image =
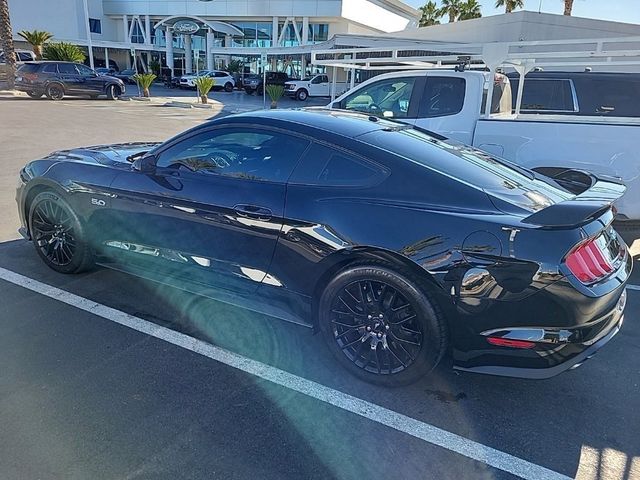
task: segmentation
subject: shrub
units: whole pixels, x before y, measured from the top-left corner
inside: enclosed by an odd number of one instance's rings
[[[53,43],[46,43],[43,48],[43,57],[45,60],[64,61],[83,63],[86,57],[83,50],[76,45],[65,42],[55,42]]]
[[[194,81],[194,83],[198,89],[198,93],[203,104],[208,103],[208,94],[215,84],[215,79],[207,76],[197,77]]]
[[[156,78],[156,75],[152,73],[138,73],[133,76],[133,78],[141,89],[142,89],[144,98],[150,96],[149,88]]]
[[[266,92],[271,100],[271,108],[276,108],[278,100],[284,95],[284,87],[281,85],[266,85]]]

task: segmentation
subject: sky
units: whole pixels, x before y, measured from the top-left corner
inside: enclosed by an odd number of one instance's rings
[[[640,0],[574,0],[572,15],[578,17],[583,17],[640,24]],[[525,0],[525,10],[534,11],[541,11],[547,13],[563,14],[563,0],[542,0],[542,7],[540,8],[541,0]],[[499,13],[504,13],[504,8],[494,9],[495,0],[477,0],[482,6],[482,12],[483,16],[491,15]],[[427,0],[403,0],[407,3],[416,8],[425,4]],[[436,0],[436,4],[440,5],[440,0]]]

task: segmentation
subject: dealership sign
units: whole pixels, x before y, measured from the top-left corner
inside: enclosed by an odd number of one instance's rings
[[[199,25],[195,22],[190,20],[180,20],[173,25],[174,32],[181,34],[195,34],[200,29]]]

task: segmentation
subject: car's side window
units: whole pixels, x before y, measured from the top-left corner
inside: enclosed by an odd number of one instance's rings
[[[426,118],[454,115],[458,113],[463,109],[465,96],[466,83],[465,79],[456,77],[435,77],[428,76],[426,85],[421,102],[419,117]]]
[[[161,152],[157,159],[157,168],[184,169],[192,172],[205,175],[217,175],[263,181],[286,182],[302,154],[310,142],[304,139],[284,133],[265,129],[245,128],[220,128],[194,135]]]
[[[83,65],[76,65],[76,68],[79,74],[83,76],[92,76],[95,72],[90,68]]]
[[[380,116],[392,118],[400,118],[407,117],[414,85],[415,83],[415,77],[409,77],[405,78],[395,78],[378,81],[358,90],[346,98],[342,102],[341,107],[348,110],[355,110]]]
[[[78,73],[74,65],[73,64],[65,63],[61,63],[59,64],[58,65],[58,69],[59,73],[63,74],[72,75],[77,75]]]
[[[57,67],[55,63],[49,63],[51,64],[47,64],[44,66],[42,71],[45,73],[54,73],[54,74],[58,72]]]
[[[343,151],[324,145],[314,144],[307,151],[290,179],[290,183],[321,186],[367,186],[381,181],[387,174],[386,170],[382,167],[369,161]]]
[[[576,111],[576,106],[574,103],[571,81],[567,79],[544,79],[526,78],[525,80],[521,105],[521,111],[546,112],[572,112]],[[517,92],[518,88],[519,80],[511,79],[512,92]],[[513,95],[514,109],[515,105],[516,94]]]

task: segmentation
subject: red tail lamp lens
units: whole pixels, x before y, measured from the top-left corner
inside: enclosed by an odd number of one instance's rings
[[[578,280],[585,284],[592,283],[610,274],[614,269],[614,267],[602,251],[594,238],[580,245],[567,255],[565,262],[568,268]]]
[[[533,348],[535,346],[535,342],[520,340],[514,340],[505,338],[497,337],[487,337],[487,342],[493,345],[507,347],[525,349]]]

